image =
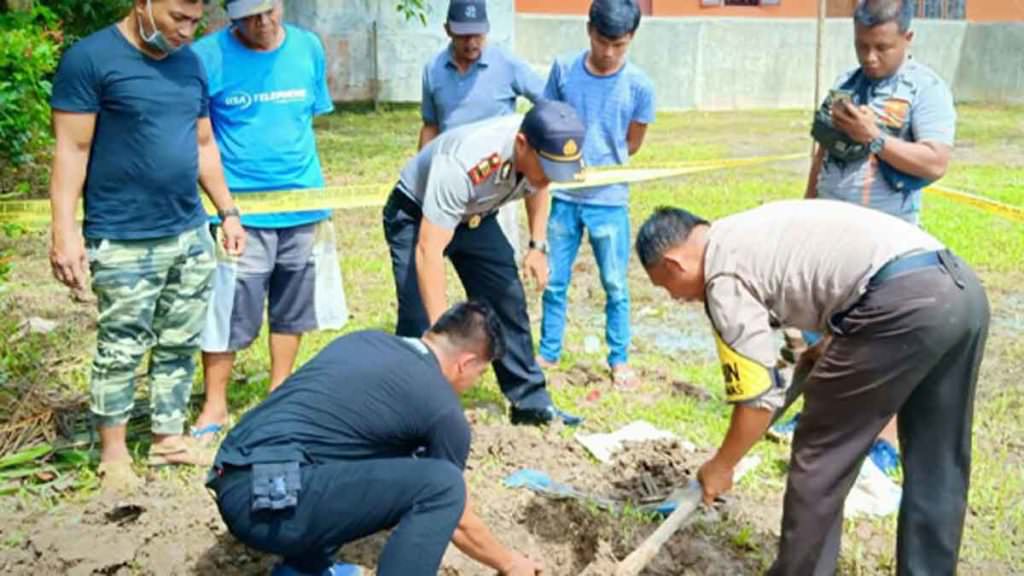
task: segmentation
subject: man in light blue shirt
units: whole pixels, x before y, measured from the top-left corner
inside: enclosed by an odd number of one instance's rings
[[[423,71],[421,113],[423,124],[420,135],[419,148],[424,146],[442,132],[466,124],[515,113],[517,97],[522,96],[534,102],[540,98],[544,89],[543,81],[525,61],[508,53],[499,47],[486,45],[486,36],[489,31],[485,2],[481,0],[453,0],[450,5],[446,31],[452,42],[426,64]]]
[[[823,107],[831,111],[832,131],[823,128],[819,120],[813,133],[820,146],[809,177],[807,197],[836,199],[875,208],[915,224],[919,223],[922,187],[943,177],[951,158],[955,136],[956,115],[952,94],[943,80],[931,69],[910,57],[909,50],[914,33],[910,29],[913,4],[910,0],[869,0],[860,2],[854,18],[859,67],[841,76]],[[843,91],[843,102],[833,101],[838,91]]]
[[[309,31],[283,24],[282,0],[229,0],[225,6],[233,24],[197,42],[194,49],[204,63],[210,86],[212,122],[230,188],[237,193],[324,187],[312,123],[313,116],[332,112],[333,105],[328,92],[324,51],[319,38]],[[271,390],[282,382],[292,370],[303,332],[341,328],[347,317],[330,211],[306,211],[242,216],[242,222],[251,240],[240,258],[219,258],[213,296],[202,341],[207,401],[192,433],[205,439],[218,433],[227,420],[226,391],[236,352],[250,345],[261,329],[266,301],[270,326]]]
[[[515,113],[517,97],[523,96],[534,103],[540,98],[544,87],[543,81],[525,61],[508,53],[499,47],[486,45],[486,37],[490,29],[484,0],[451,0],[445,30],[451,40],[450,44],[425,65],[423,73],[421,109],[423,124],[420,134],[419,146],[420,150],[441,133],[463,125]],[[499,211],[498,221],[505,236],[518,255],[519,243],[518,206],[508,204]]]
[[[545,98],[569,102],[575,109],[587,129],[583,155],[587,166],[622,166],[641,146],[648,126],[655,118],[654,86],[642,70],[626,60],[626,54],[640,21],[640,11],[634,0],[595,0],[591,6],[588,27],[592,48],[571,58],[555,60],[545,90]],[[539,363],[543,366],[553,366],[560,359],[566,319],[567,293],[573,266],[585,229],[595,255],[606,296],[606,339],[609,350],[607,360],[616,384],[627,389],[636,385],[636,376],[627,362],[630,339],[629,298],[627,273],[630,250],[630,230],[628,206],[629,189],[626,183],[565,192],[555,188],[548,228],[551,276],[543,297],[543,313]]]

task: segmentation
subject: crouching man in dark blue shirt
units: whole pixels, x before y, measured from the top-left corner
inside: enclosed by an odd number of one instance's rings
[[[470,429],[457,396],[474,385],[488,365],[502,355],[504,342],[499,322],[493,310],[482,302],[460,303],[443,314],[422,339],[404,338],[370,330],[339,337],[289,378],[230,432],[220,448],[208,485],[215,491],[221,515],[234,536],[251,547],[285,557],[272,574],[355,575],[361,571],[352,565],[334,564],[334,556],[342,545],[382,530],[395,528],[380,556],[377,573],[382,576],[436,575],[449,540],[471,557],[505,575],[539,575],[541,564],[501,545],[471,508],[462,474],[470,449]]]

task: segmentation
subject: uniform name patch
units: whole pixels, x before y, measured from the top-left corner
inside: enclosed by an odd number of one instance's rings
[[[732,403],[755,399],[771,389],[774,383],[771,370],[756,362],[743,356],[728,346],[716,331],[715,340],[725,384],[726,396],[727,401]]]

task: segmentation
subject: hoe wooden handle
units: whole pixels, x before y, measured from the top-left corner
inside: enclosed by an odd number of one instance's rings
[[[694,480],[689,485],[680,499],[677,507],[647,539],[621,562],[617,566],[614,576],[637,576],[649,562],[657,555],[661,548],[691,517],[700,505],[702,498],[702,491],[699,483]]]
[[[693,515],[701,503],[703,496],[703,491],[698,481],[693,479],[682,492],[678,499],[678,506],[647,539],[621,562],[616,566],[615,576],[637,576],[650,561],[657,555],[661,548]],[[734,473],[734,482],[738,482],[748,472],[758,465],[760,458],[755,456],[745,458],[738,464]]]

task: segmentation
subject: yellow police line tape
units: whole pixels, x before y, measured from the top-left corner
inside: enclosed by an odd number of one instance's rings
[[[258,214],[304,210],[336,209],[341,210],[383,205],[394,185],[373,184],[336,186],[314,189],[287,190],[268,192],[234,193],[235,200],[242,214]],[[557,185],[561,190],[622,183],[635,183],[665,179],[691,173],[775,162],[803,158],[803,153],[780,156],[770,156],[683,162],[667,167],[627,169],[589,169],[585,179],[578,182]],[[21,201],[0,201],[0,223],[15,223],[27,226],[46,225],[50,219],[50,205],[48,200],[25,200]],[[210,214],[217,212],[204,195],[203,201],[206,211]],[[83,215],[79,206],[78,217]]]
[[[927,192],[964,204],[970,205],[990,213],[998,215],[1010,220],[1024,223],[1024,208],[1008,204],[973,194],[937,185],[926,188]]]
[[[348,209],[382,206],[393,185],[370,184],[331,186],[325,188],[245,193],[236,193],[234,197],[242,214],[258,214],[301,210]],[[559,189],[574,189],[602,185],[655,181],[699,172],[772,163],[806,158],[807,154],[795,154],[682,162],[667,166],[618,169],[590,169],[583,180],[569,184],[559,184]],[[25,200],[21,201],[0,201],[0,223],[14,223],[26,226],[44,226],[50,222],[50,205],[48,200]],[[941,186],[932,186],[925,191],[957,201],[1018,222],[1024,222],[1024,209],[972,194]],[[216,211],[204,195],[204,208],[212,215]],[[79,219],[82,214],[80,206],[78,213]]]

